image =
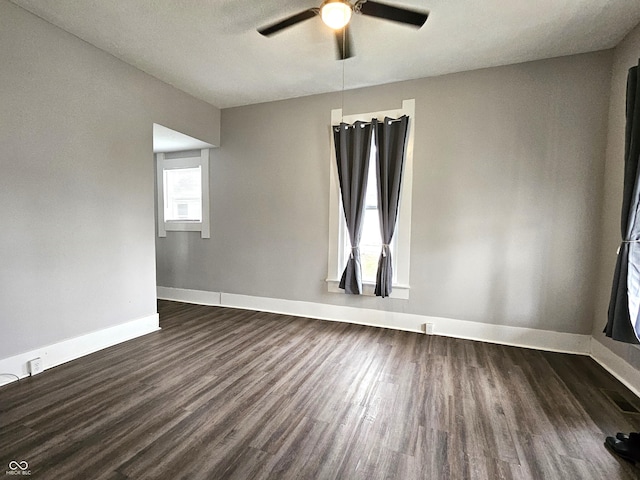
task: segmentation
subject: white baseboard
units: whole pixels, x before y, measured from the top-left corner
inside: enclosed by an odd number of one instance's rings
[[[595,360],[635,394],[636,396],[640,397],[640,371],[620,357],[594,338],[591,341],[590,356]]]
[[[6,376],[0,375],[0,386],[17,380],[16,377],[23,378],[29,376],[28,361],[38,357],[42,359],[43,369],[48,369],[128,340],[159,330],[159,318],[157,313],[152,315],[70,339],[0,360],[0,374],[10,374]]]
[[[424,323],[433,323],[433,334],[542,350],[589,355],[591,336],[534,329],[528,328],[489,324],[446,318],[335,305],[224,293],[202,291],[163,287],[158,287],[158,297],[162,299],[261,311],[326,320],[343,322],[401,330],[422,333]]]
[[[591,336],[587,335],[511,326],[491,324],[444,318],[437,318],[435,333],[440,335],[499,344],[555,352],[588,355]],[[441,328],[437,329],[439,324]]]
[[[413,321],[405,314],[375,310],[298,301],[241,295],[237,294],[221,293],[221,306],[235,308],[254,310],[317,319],[343,322],[401,330],[411,331],[421,333],[420,324]]]
[[[517,327],[490,324],[432,316],[323,304],[222,293],[220,306],[250,309],[334,321],[338,321],[422,333],[424,323],[433,323],[433,334],[535,349],[588,355],[591,336]]]
[[[212,306],[221,306],[221,294],[218,292],[214,292],[167,287],[157,286],[157,298],[165,300],[170,300],[194,304]]]

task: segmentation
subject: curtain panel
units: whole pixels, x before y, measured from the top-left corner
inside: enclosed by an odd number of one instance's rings
[[[338,126],[333,127],[334,141],[339,181],[343,207],[351,248],[350,255],[340,281],[339,287],[349,294],[362,294],[362,277],[361,260],[359,247],[362,231],[362,225],[364,217],[365,199],[373,128],[371,123],[357,122],[352,125],[342,123]]]
[[[640,207],[640,183],[638,166],[640,153],[640,85],[638,77],[638,65],[629,69],[627,80],[624,182],[621,221],[622,242],[619,248],[613,281],[608,314],[608,320],[604,330],[606,336],[622,342],[638,344],[640,336],[640,324],[638,320],[640,305],[640,224],[637,211]]]
[[[396,120],[385,118],[383,122],[373,120],[375,131],[376,155],[376,171],[378,187],[378,206],[382,244],[382,249],[379,259],[376,279],[375,296],[388,297],[392,291],[393,273],[391,251],[389,247],[395,231],[400,198],[406,139],[408,128],[409,117],[405,115]]]

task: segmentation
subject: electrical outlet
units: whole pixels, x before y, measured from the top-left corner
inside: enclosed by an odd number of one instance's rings
[[[42,359],[39,357],[28,362],[28,366],[31,377],[32,376],[42,372],[43,370],[43,364]]]
[[[433,334],[434,328],[434,324],[432,323],[427,323],[423,324],[423,330],[425,334]]]

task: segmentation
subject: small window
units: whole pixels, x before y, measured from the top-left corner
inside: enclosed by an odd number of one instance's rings
[[[160,237],[166,237],[166,231],[200,231],[202,238],[209,238],[209,210],[208,177],[209,149],[203,149],[199,156],[186,156],[179,158],[167,158],[168,154],[159,153],[157,159],[158,199],[158,233]],[[180,157],[180,154],[171,154],[172,157],[176,156]]]

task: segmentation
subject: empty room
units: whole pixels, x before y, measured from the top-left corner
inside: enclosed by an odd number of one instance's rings
[[[273,0],[268,2],[135,0],[0,0],[0,252],[0,475],[52,479],[614,479],[640,479],[640,223],[635,220],[640,207],[640,3],[636,0],[581,0],[526,2],[439,0]]]

